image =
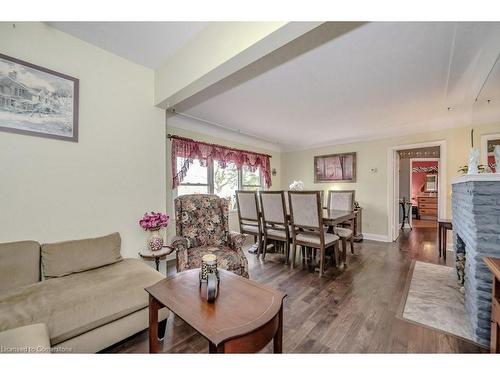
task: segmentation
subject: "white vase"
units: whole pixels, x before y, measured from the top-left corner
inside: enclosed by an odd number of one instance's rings
[[[151,231],[150,237],[149,238],[147,242],[149,250],[152,251],[157,251],[162,249],[163,247],[163,237],[160,235],[159,231]]]
[[[479,172],[478,168],[479,162],[479,150],[476,148],[471,148],[469,153],[468,174],[478,174]]]

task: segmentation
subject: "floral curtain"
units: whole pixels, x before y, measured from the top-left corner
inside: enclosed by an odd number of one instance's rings
[[[242,166],[246,166],[251,172],[255,172],[260,166],[266,188],[271,186],[271,178],[270,157],[269,155],[257,153],[249,151],[236,149],[215,144],[200,142],[187,138],[176,136],[171,136],[172,143],[171,148],[172,184],[172,188],[176,188],[182,181],[186,175],[189,168],[196,158],[205,166],[208,162],[217,161],[222,168],[225,168],[227,163],[234,163],[240,171]],[[180,170],[177,168],[177,157],[186,158]]]

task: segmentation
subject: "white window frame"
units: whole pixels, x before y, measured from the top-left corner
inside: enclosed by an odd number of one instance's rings
[[[207,184],[193,183],[185,183],[181,182],[178,186],[207,186],[208,194],[214,194],[214,162],[213,160],[207,163]],[[238,186],[237,190],[244,190],[247,188],[257,187],[261,190],[264,190],[263,177],[261,167],[260,170],[260,185],[243,185],[243,174],[242,169],[238,169]],[[178,191],[176,187],[175,196],[179,196]]]

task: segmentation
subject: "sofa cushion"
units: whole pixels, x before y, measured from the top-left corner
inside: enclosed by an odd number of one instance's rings
[[[50,343],[48,330],[46,325],[42,323],[29,325],[15,328],[0,332],[0,353],[9,353],[14,354],[25,353],[36,354],[34,353],[45,354],[50,353]]]
[[[137,259],[125,259],[116,263],[84,272],[77,273],[58,278],[53,278],[34,284],[15,289],[0,295],[0,331],[35,323],[46,323],[48,327],[52,346],[83,333],[118,319],[148,306],[148,295],[144,288],[164,279],[163,275]]]
[[[33,241],[21,241],[19,242],[4,243],[0,244],[0,292],[21,286],[28,285],[40,281],[40,243]]]
[[[41,252],[43,273],[46,278],[59,277],[74,273],[88,270],[114,263],[122,259],[120,252],[121,246],[121,239],[119,233],[113,233],[104,237],[68,241],[41,245]]]

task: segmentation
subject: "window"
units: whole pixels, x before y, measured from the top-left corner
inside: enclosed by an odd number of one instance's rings
[[[239,173],[237,168],[234,163],[228,163],[225,168],[221,168],[219,163],[215,161],[213,172],[213,193],[220,197],[230,199],[230,209],[236,209],[236,202],[235,191],[238,190],[239,182]]]
[[[243,166],[241,176],[241,184],[242,190],[253,190],[257,191],[262,189],[262,180],[260,170],[260,168],[258,168],[252,173],[248,167]]]
[[[198,160],[195,160],[188,170],[186,175],[182,183],[178,186],[177,191],[177,195],[196,194],[205,194],[209,193],[208,170],[208,166],[202,166]],[[177,160],[177,167],[180,171],[185,159],[178,157]]]
[[[223,169],[218,162],[212,162],[205,166],[201,166],[198,160],[195,160],[188,170],[187,174],[177,189],[177,196],[188,194],[201,194],[212,193],[224,198],[230,199],[230,209],[236,209],[236,201],[235,190],[253,190],[257,191],[262,189],[262,179],[259,167],[255,172],[251,172],[248,167],[243,167],[240,172],[234,163],[228,163]],[[177,169],[180,170],[185,159],[177,156]]]

